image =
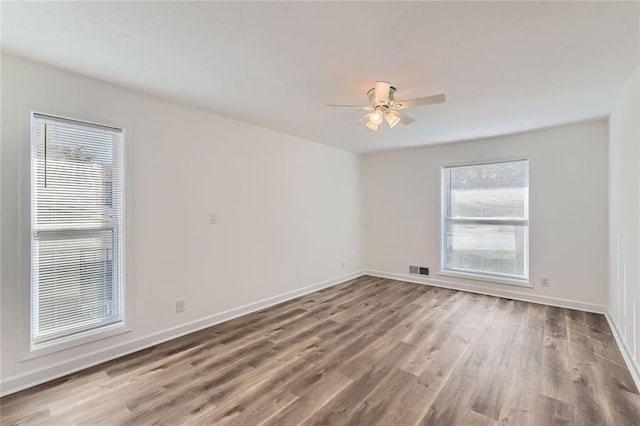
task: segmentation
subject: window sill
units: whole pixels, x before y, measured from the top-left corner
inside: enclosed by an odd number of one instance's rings
[[[529,288],[535,288],[530,283],[528,279],[527,280],[523,280],[511,278],[495,276],[475,274],[455,271],[451,271],[445,270],[437,273],[437,275],[442,276],[450,277],[459,278],[470,280],[480,281],[498,284],[502,284],[520,287]]]
[[[31,346],[30,350],[21,358],[21,361],[25,361],[53,353],[80,346],[96,341],[133,331],[125,322],[121,322],[76,335],[63,338],[52,341]]]

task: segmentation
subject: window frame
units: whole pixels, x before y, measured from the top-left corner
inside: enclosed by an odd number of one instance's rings
[[[440,212],[439,224],[440,228],[439,237],[439,252],[440,258],[438,275],[442,276],[516,286],[520,287],[533,288],[530,282],[530,234],[531,219],[530,215],[531,161],[529,157],[509,157],[498,159],[492,159],[477,161],[470,161],[448,164],[441,164],[439,172],[439,190]],[[524,236],[525,240],[524,255],[525,271],[524,276],[488,272],[484,273],[480,271],[473,270],[453,269],[445,268],[446,253],[447,211],[447,193],[444,187],[445,179],[445,171],[450,168],[478,166],[513,162],[526,161],[527,165],[528,186],[527,197],[525,201],[525,206],[527,210],[527,219],[512,219],[502,220],[494,218],[484,220],[476,218],[472,219],[462,218],[455,218],[456,222],[464,223],[517,225],[526,224]]]
[[[21,122],[20,129],[21,150],[19,154],[21,167],[19,187],[20,193],[20,225],[21,243],[19,248],[20,268],[19,305],[20,315],[18,324],[20,355],[21,362],[131,332],[133,328],[132,310],[133,302],[133,275],[130,267],[133,263],[132,236],[130,224],[133,218],[132,202],[133,198],[131,181],[133,157],[131,126],[116,120],[97,118],[80,113],[64,111],[49,107],[22,105],[20,109]],[[35,115],[41,115],[99,126],[116,128],[122,130],[122,198],[124,206],[122,213],[122,266],[123,270],[122,283],[122,321],[95,329],[33,345],[31,332],[32,322],[32,243],[32,227],[33,204],[32,184],[33,174],[32,165],[33,147],[32,134]]]

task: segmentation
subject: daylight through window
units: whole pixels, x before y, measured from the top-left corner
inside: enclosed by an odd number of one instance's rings
[[[512,161],[452,167],[444,167],[442,173],[442,270],[528,280],[528,160]]]

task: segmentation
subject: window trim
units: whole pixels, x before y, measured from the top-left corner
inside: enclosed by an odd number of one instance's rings
[[[20,192],[19,217],[20,244],[18,248],[20,267],[19,306],[19,318],[17,326],[19,337],[19,349],[20,363],[39,357],[77,347],[133,331],[134,327],[133,316],[133,274],[129,265],[133,265],[133,241],[131,227],[133,216],[132,166],[133,162],[132,126],[115,120],[94,117],[81,113],[65,111],[43,105],[21,105],[18,110],[20,117],[19,135],[20,145],[20,178],[18,186]],[[123,136],[122,164],[123,182],[123,200],[124,204],[123,217],[122,259],[123,269],[123,321],[100,328],[79,333],[52,341],[33,345],[31,337],[31,320],[32,246],[31,224],[32,210],[32,124],[34,115],[42,115],[104,127],[112,127],[122,130]]]
[[[438,235],[439,257],[439,270],[436,275],[476,281],[480,281],[529,288],[534,288],[530,281],[530,254],[531,242],[530,238],[531,216],[530,212],[531,176],[531,159],[525,155],[495,159],[466,161],[444,164],[440,164],[438,176],[438,186],[440,207],[439,212],[439,231]],[[452,220],[465,223],[510,224],[518,225],[526,223],[525,270],[525,277],[496,273],[480,273],[476,271],[457,269],[449,269],[444,267],[445,257],[444,243],[446,239],[445,233],[446,231],[445,220],[446,209],[445,200],[446,195],[443,186],[445,169],[450,168],[504,163],[517,161],[527,161],[529,181],[526,204],[528,217],[526,221],[519,218],[456,218]]]

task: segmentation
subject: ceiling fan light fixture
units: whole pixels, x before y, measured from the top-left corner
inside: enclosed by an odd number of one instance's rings
[[[369,115],[369,122],[378,125],[383,121],[383,112],[377,109]]]
[[[389,111],[385,114],[385,118],[390,128],[392,128],[396,125],[401,121],[401,119],[398,114],[393,111]]]
[[[373,131],[377,131],[379,127],[379,124],[373,123],[372,121],[368,121],[366,124],[367,128],[368,128]]]

